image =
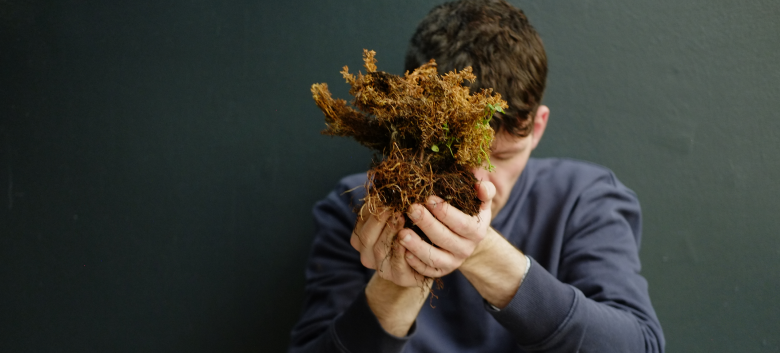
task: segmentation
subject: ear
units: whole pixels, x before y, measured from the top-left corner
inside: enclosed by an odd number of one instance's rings
[[[532,140],[532,144],[531,148],[535,149],[539,143],[543,135],[546,128],[549,116],[550,110],[546,105],[540,105],[537,109],[535,115],[533,128],[531,136]]]

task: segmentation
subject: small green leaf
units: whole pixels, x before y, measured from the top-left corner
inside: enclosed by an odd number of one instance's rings
[[[502,113],[505,113],[501,107],[497,105],[495,107],[495,111]]]
[[[439,149],[437,145],[432,145],[431,150],[435,152],[439,152]]]

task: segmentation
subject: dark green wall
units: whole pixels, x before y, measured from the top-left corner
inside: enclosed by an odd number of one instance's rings
[[[387,1],[346,3],[326,0],[274,2],[222,1],[135,2],[0,0],[0,221],[0,352],[64,351],[283,351],[302,300],[303,270],[313,228],[309,209],[342,175],[366,169],[371,154],[351,141],[320,136],[322,116],[310,98],[309,84],[327,81],[337,96],[346,97],[346,86],[337,73],[344,64],[358,70],[362,48],[377,50],[380,69],[400,74],[405,46],[417,23],[437,1]],[[537,155],[582,158],[606,165],[639,194],[646,215],[642,259],[652,296],[667,337],[669,352],[759,352],[780,350],[780,234],[780,116],[780,4],[775,1],[732,2],[707,0],[646,2],[604,1],[513,2],[524,9],[546,43],[551,71],[545,102],[553,109],[549,127]]]
[[[582,158],[606,165],[639,194],[644,213],[644,237],[641,255],[652,298],[667,337],[669,352],[780,352],[780,129],[780,1],[707,1],[605,1],[567,1],[565,6],[548,2],[528,4],[527,11],[542,35],[549,52],[551,71],[546,99],[552,110],[550,129],[538,154]]]

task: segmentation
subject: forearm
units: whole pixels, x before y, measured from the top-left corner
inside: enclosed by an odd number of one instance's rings
[[[514,297],[526,273],[527,261],[526,257],[493,229],[489,227],[487,237],[481,242],[473,255],[465,261],[460,268],[461,272],[487,302],[499,308],[504,308]]]
[[[485,300],[501,310],[488,309],[494,317],[512,333],[520,345],[528,351],[547,352],[567,352],[572,351],[593,352],[656,352],[663,351],[653,326],[626,310],[622,310],[588,298],[571,286],[559,281],[538,264],[530,272],[526,273],[526,256],[492,230],[472,257],[459,269]]]
[[[345,296],[333,296],[338,290],[312,292],[310,298],[325,298],[329,295],[327,303],[321,303],[300,321],[304,324],[293,331],[293,340],[289,353],[325,352],[400,352],[413,334],[414,322],[429,292],[429,286],[408,288],[396,286],[375,274],[365,286],[360,286],[355,298],[339,312],[332,310],[332,305],[339,307],[344,304]],[[322,318],[323,314],[329,316],[331,312],[335,319]],[[343,289],[345,283],[338,287]]]
[[[649,317],[636,312],[618,302],[600,302],[586,296],[576,288],[560,281],[539,264],[533,261],[530,271],[514,297],[506,307],[500,310],[487,309],[495,319],[511,332],[520,346],[525,350],[531,352],[560,353],[577,351],[606,353],[611,352],[664,352],[660,329]]]
[[[366,296],[365,286],[361,286],[356,298],[333,320],[320,320],[316,317],[322,315],[322,309],[312,316],[306,317],[301,321],[307,324],[293,331],[293,340],[289,353],[330,352],[336,353],[351,352],[401,352],[408,341],[414,333],[414,324],[400,337],[389,333],[380,323],[378,318],[368,304],[368,300]]]
[[[398,286],[392,282],[384,279],[375,274],[371,279],[366,287],[365,294],[369,306],[384,330],[393,335],[399,337],[406,336],[416,319],[429,293],[431,283],[431,279],[426,279],[421,282],[419,287],[404,287]]]

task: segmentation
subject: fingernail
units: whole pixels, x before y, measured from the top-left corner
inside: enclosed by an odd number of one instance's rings
[[[421,215],[421,211],[420,210],[415,208],[416,209],[409,213],[409,217],[413,220],[415,221],[420,219]]]
[[[414,255],[410,253],[411,254],[407,254],[406,258],[409,259],[413,259],[414,257]]]
[[[408,242],[411,238],[411,235],[410,234],[406,234],[401,240],[401,243],[404,244]]]

